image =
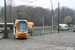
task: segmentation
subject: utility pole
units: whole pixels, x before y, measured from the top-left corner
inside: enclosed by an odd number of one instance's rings
[[[59,32],[59,1],[58,3],[58,34]]]
[[[5,28],[4,37],[7,38],[7,34],[6,23],[6,0],[4,0],[4,4],[5,10]]]
[[[53,5],[52,0],[50,0],[51,4],[51,9],[52,11],[51,11],[52,23],[52,32],[53,34]]]

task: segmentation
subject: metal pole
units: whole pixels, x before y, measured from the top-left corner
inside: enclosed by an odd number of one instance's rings
[[[59,32],[59,1],[58,3],[58,34]]]
[[[11,8],[11,4],[10,6],[10,23],[12,19]]]
[[[53,8],[52,10],[52,34],[53,32]]]
[[[44,16],[42,16],[43,28],[43,34],[44,32]]]
[[[64,6],[63,9],[63,17],[62,20],[64,24],[64,12],[65,14],[64,10]]]
[[[52,22],[52,34],[53,32],[53,4],[51,0],[50,0],[51,4],[51,8],[52,12],[51,10]]]
[[[7,38],[7,34],[6,23],[6,0],[4,0],[4,4],[5,10],[5,28],[4,37]]]
[[[1,13],[2,11],[2,17],[3,15],[3,8],[2,6]]]

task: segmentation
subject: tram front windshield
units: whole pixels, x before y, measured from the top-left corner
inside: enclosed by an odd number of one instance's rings
[[[24,21],[19,21],[18,26],[18,31],[23,32],[25,32],[27,29],[27,23]]]

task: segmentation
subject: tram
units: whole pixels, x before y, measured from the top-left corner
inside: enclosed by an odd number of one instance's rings
[[[7,25],[7,30],[13,30],[14,23],[6,23]],[[5,23],[0,23],[0,32],[4,33]]]
[[[28,38],[28,28],[29,24],[28,24],[27,20],[22,20],[16,19],[15,22],[15,38]]]
[[[34,23],[32,22],[27,22],[29,23],[28,32],[29,33],[33,33],[34,29]]]

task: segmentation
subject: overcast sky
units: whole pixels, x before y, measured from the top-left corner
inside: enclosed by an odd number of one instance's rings
[[[24,5],[22,4],[27,5],[34,6],[38,6],[46,8],[51,8],[51,5],[50,0],[14,0],[15,4],[14,2],[14,5]],[[60,2],[60,7],[65,6],[69,7],[70,8],[75,9],[75,0],[52,0],[53,4],[53,9],[57,8],[58,6],[58,2]],[[4,6],[4,0],[0,0],[0,6]],[[33,1],[35,2],[30,3],[28,2]]]

